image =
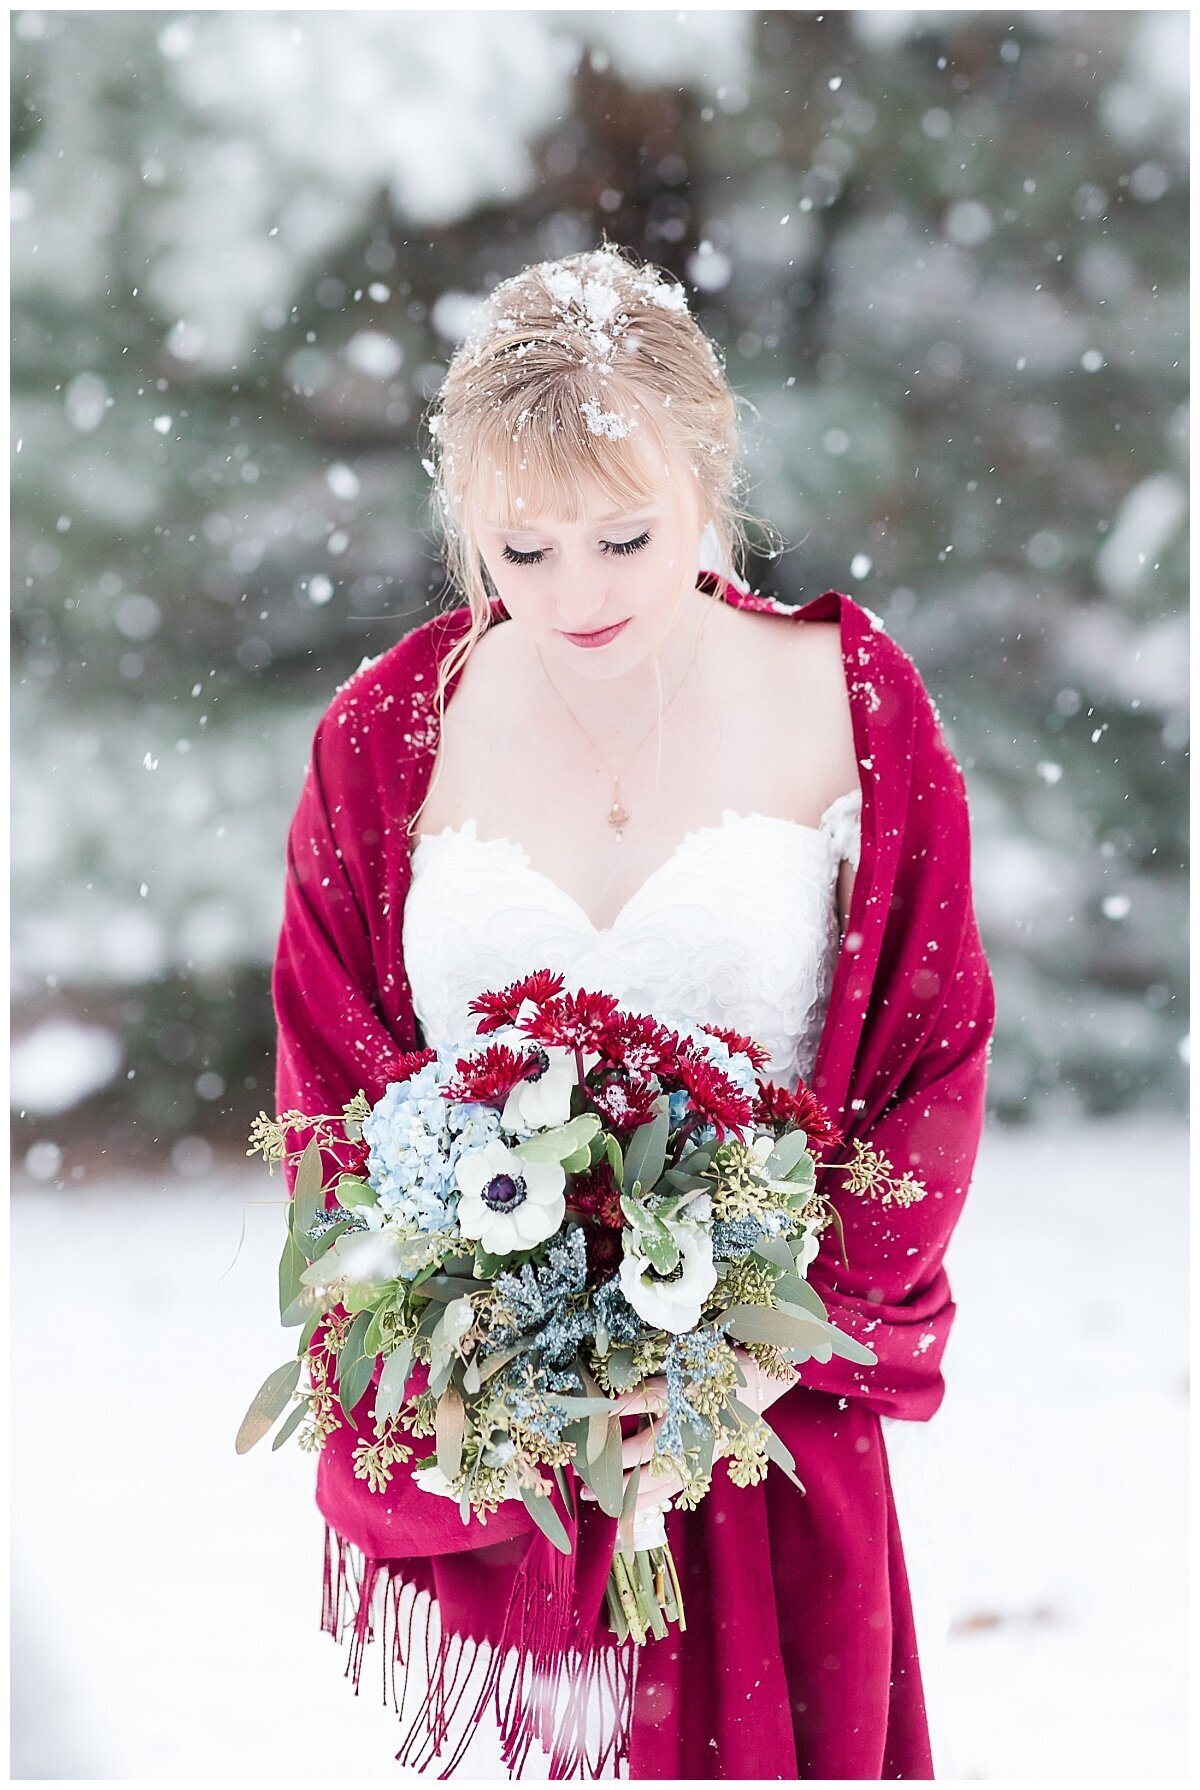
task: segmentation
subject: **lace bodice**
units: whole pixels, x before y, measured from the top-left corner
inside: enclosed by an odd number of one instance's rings
[[[485,987],[499,988],[543,965],[564,973],[568,986],[597,988],[672,1025],[719,1024],[753,1035],[771,1055],[766,1074],[787,1086],[811,1074],[826,1010],[839,943],[835,888],[839,861],[858,863],[861,795],[858,789],[835,798],[814,828],[782,817],[724,809],[719,823],[695,828],[629,898],[610,927],[597,929],[577,901],[531,864],[522,846],[505,837],[479,838],[474,819],[416,839],[403,921],[404,958],[416,1015],[428,1046],[463,1042],[476,1034],[468,1003]]]

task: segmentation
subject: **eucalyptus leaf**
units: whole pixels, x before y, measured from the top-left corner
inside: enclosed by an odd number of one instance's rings
[[[612,1350],[607,1358],[605,1366],[606,1376],[612,1386],[620,1391],[630,1390],[638,1380],[639,1374],[633,1363],[633,1351],[631,1347],[623,1346]]]
[[[586,1171],[591,1165],[591,1147],[586,1145],[561,1161],[564,1172],[569,1175]]]
[[[466,1408],[461,1394],[451,1382],[442,1394],[435,1411],[435,1430],[438,1465],[449,1480],[455,1479],[460,1469],[466,1422]]]
[[[659,1275],[669,1275],[679,1262],[681,1251],[676,1239],[663,1227],[662,1231],[656,1230],[652,1233],[639,1232],[640,1252]]]
[[[359,1356],[339,1373],[339,1401],[347,1418],[352,1418],[352,1413],[368,1389],[375,1366],[374,1357]]]
[[[807,1136],[803,1131],[795,1130],[786,1133],[778,1139],[765,1161],[763,1172],[772,1179],[784,1179],[807,1152]]]
[[[453,1354],[448,1351],[432,1362],[426,1389],[432,1397],[438,1398],[450,1382],[455,1360]]]
[[[375,1416],[378,1423],[397,1416],[404,1402],[413,1354],[413,1338],[406,1338],[394,1349],[385,1356],[374,1404]]]
[[[808,1348],[812,1356],[821,1361],[831,1358],[832,1328],[809,1313],[793,1308],[737,1305],[724,1315],[724,1329],[742,1342],[770,1344],[786,1349]]]
[[[831,1346],[834,1354],[855,1363],[872,1366],[877,1364],[878,1357],[870,1348],[831,1325]]]
[[[378,1204],[378,1193],[371,1185],[360,1177],[343,1175],[337,1184],[335,1196],[339,1205],[348,1210]]]
[[[621,1511],[623,1492],[622,1431],[619,1417],[613,1416],[608,1419],[604,1448],[591,1463],[591,1480],[598,1504],[608,1517],[618,1517]]]
[[[285,1236],[278,1269],[278,1287],[279,1307],[281,1318],[298,1297],[303,1287],[302,1277],[308,1265],[307,1259],[289,1230]]]
[[[586,1458],[589,1465],[600,1455],[606,1443],[608,1428],[608,1413],[600,1409],[589,1417],[586,1427],[586,1442],[585,1446]],[[580,1362],[579,1371],[586,1391],[589,1397],[600,1397],[600,1388],[584,1363]]]
[[[687,1149],[676,1167],[682,1171],[697,1176],[710,1167],[716,1147],[710,1144]]]
[[[358,1228],[348,1216],[337,1220],[331,1225],[314,1241],[305,1238],[310,1262],[315,1263],[324,1257],[343,1235]]]
[[[375,1308],[363,1340],[363,1353],[374,1359],[383,1351],[384,1342],[382,1327],[382,1317],[385,1310],[389,1309],[386,1301]]]
[[[272,1451],[276,1450],[283,1445],[294,1432],[303,1418],[307,1415],[310,1407],[306,1398],[298,1401],[289,1415],[276,1433],[272,1441]]]
[[[799,1190],[807,1196],[815,1188],[816,1168],[815,1162],[810,1153],[805,1152],[783,1179],[788,1182],[790,1188]]]
[[[676,1266],[680,1257],[679,1246],[665,1222],[642,1201],[633,1196],[622,1195],[620,1204],[624,1215],[635,1233],[635,1245],[637,1252],[645,1257],[659,1274],[667,1274]]]
[[[622,1185],[625,1190],[630,1190],[635,1179],[640,1181],[644,1189],[652,1188],[661,1175],[664,1167],[669,1125],[669,1116],[667,1110],[661,1110],[653,1120],[638,1127],[634,1132],[626,1149]]]
[[[446,1303],[468,1297],[479,1290],[474,1280],[455,1278],[438,1273],[422,1283],[422,1295],[431,1299]]]
[[[605,1151],[616,1182],[618,1187],[623,1185],[624,1172],[623,1167],[623,1153],[618,1139],[611,1133],[605,1133]]]
[[[485,1384],[517,1355],[521,1353],[524,1345],[519,1343],[506,1347],[490,1355],[480,1363],[479,1376],[481,1384]]]
[[[589,1111],[577,1115],[563,1124],[538,1133],[520,1143],[509,1146],[511,1153],[526,1161],[541,1163],[559,1163],[585,1145],[601,1129],[601,1121],[596,1113]]]
[[[819,1295],[806,1279],[793,1272],[781,1278],[776,1287],[776,1293],[778,1297],[805,1309],[823,1321],[829,1322],[827,1308]]]
[[[237,1433],[235,1449],[238,1454],[244,1454],[266,1434],[287,1405],[298,1383],[303,1362],[297,1358],[284,1364],[269,1374],[250,1404]]]
[[[318,1216],[325,1211],[323,1183],[323,1165],[320,1144],[314,1135],[301,1154],[293,1189],[293,1202],[295,1209],[295,1224],[298,1230],[309,1232]]]
[[[348,1330],[338,1357],[337,1369],[339,1402],[351,1426],[355,1427],[352,1414],[370,1382],[375,1360],[363,1354],[362,1344],[371,1320],[371,1313],[364,1311],[357,1314]]]
[[[298,1346],[301,1353],[305,1350],[320,1318],[339,1302],[336,1292],[327,1291],[318,1295],[312,1287],[303,1287],[293,1302],[281,1315],[280,1324],[285,1328],[291,1328],[297,1325],[306,1325],[306,1332]]]
[[[534,1521],[551,1542],[560,1552],[570,1555],[571,1547],[567,1532],[549,1494],[537,1496],[530,1488],[522,1484],[519,1489],[521,1498]]]
[[[784,1238],[767,1236],[755,1243],[753,1253],[788,1274],[794,1270],[794,1261],[792,1253]]]
[[[771,1460],[782,1469],[785,1474],[801,1492],[806,1492],[806,1487],[797,1475],[794,1458],[777,1433],[764,1418],[764,1425],[766,1432],[766,1450]]]
[[[711,1188],[711,1182],[695,1174],[691,1174],[679,1168],[668,1168],[660,1179],[679,1191],[687,1193],[697,1193]]]
[[[625,1489],[619,1512],[620,1522],[624,1525],[631,1521],[635,1508],[642,1469],[640,1462],[633,1467]]]

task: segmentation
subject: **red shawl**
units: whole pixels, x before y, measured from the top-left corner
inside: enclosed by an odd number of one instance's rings
[[[860,1137],[926,1186],[928,1197],[905,1207],[846,1190],[833,1168],[818,1171],[844,1219],[848,1269],[830,1236],[810,1272],[835,1321],[870,1345],[878,1365],[805,1363],[802,1382],[770,1409],[769,1420],[793,1452],[806,1495],[775,1470],[758,1487],[734,1488],[718,1463],[710,1493],[696,1511],[667,1517],[689,1626],[635,1653],[612,1645],[600,1611],[615,1527],[593,1504],[579,1504],[570,1560],[549,1547],[519,1504],[464,1528],[454,1503],[419,1490],[401,1465],[384,1493],[353,1474],[352,1447],[370,1428],[371,1390],[319,1453],[316,1498],[326,1523],[323,1627],[339,1638],[353,1602],[350,1664],[357,1689],[379,1578],[385,1579],[383,1669],[413,1658],[417,1700],[396,1758],[449,1774],[487,1703],[500,1714],[505,1765],[516,1775],[535,1736],[552,1751],[552,1776],[594,1775],[616,1758],[634,1778],[930,1778],[932,1769],[909,1591],[879,1418],[930,1419],[943,1398],[942,1357],[955,1310],[942,1260],[969,1186],[981,1132],[995,998],[971,900],[968,808],[963,780],[916,667],[869,612],[835,590],[791,610],[704,573],[698,585],[733,606],[839,625],[863,795],[861,856],[811,1085],[848,1138],[829,1163],[849,1161],[849,1139]],[[470,620],[466,606],[430,618],[342,685],[320,722],[289,838],[285,906],[272,983],[278,1026],[277,1109],[334,1114],[359,1087],[378,1097],[389,1058],[420,1045],[400,940],[412,845],[406,827],[428,786],[437,740],[436,667]],[[584,1732],[585,1700],[607,1698],[609,1721]]]

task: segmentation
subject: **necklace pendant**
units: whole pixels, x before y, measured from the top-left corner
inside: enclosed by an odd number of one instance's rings
[[[617,840],[622,837],[622,829],[630,817],[628,813],[622,807],[619,800],[615,799],[607,815],[608,823],[615,828]]]

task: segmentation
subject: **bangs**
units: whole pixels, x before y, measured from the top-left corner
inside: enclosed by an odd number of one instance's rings
[[[502,405],[478,417],[462,493],[467,512],[504,531],[528,527],[531,519],[553,518],[573,524],[595,507],[619,511],[638,509],[657,496],[671,476],[670,458],[643,400],[620,402],[610,388],[602,395],[583,395],[558,381],[541,402],[525,400],[522,407]]]

